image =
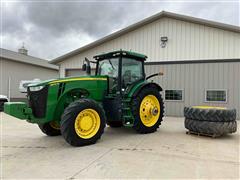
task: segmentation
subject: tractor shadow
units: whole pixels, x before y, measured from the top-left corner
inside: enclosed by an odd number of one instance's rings
[[[138,134],[134,129],[130,128],[123,127],[117,128],[112,128],[108,126],[107,125],[102,136],[96,143],[95,146],[106,146],[104,145],[110,146],[120,144],[124,144],[122,143],[130,140],[128,139],[133,139],[130,141],[134,141],[138,136],[141,136],[141,134]],[[36,139],[35,139],[38,143],[39,146],[44,147],[44,149],[53,148],[76,148],[78,147],[74,147],[68,144],[61,135],[59,136],[47,136],[42,134]],[[94,146],[94,144],[92,145],[84,146],[78,148],[90,147]]]

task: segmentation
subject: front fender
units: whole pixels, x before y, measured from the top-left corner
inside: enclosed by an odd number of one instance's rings
[[[77,89],[72,89],[64,93],[57,102],[57,104],[54,113],[54,120],[59,121],[60,121],[61,116],[65,108],[72,102],[81,98],[85,98],[89,96],[91,94],[86,89],[76,88]]]

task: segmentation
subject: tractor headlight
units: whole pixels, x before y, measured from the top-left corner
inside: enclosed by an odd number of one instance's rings
[[[38,91],[44,88],[44,86],[32,86],[34,87],[29,87],[30,91]]]

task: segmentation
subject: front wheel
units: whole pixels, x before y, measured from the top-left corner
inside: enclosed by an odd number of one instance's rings
[[[106,118],[105,119],[105,114],[103,108],[98,105],[94,100],[86,99],[81,99],[71,103],[64,111],[61,121],[61,131],[62,135],[67,142],[73,146],[82,146],[86,145],[93,144],[100,138],[104,131]]]
[[[49,136],[56,136],[61,135],[60,127],[58,123],[54,121],[53,121],[46,123],[42,124],[38,124],[39,127],[43,133]]]
[[[132,111],[135,118],[134,126],[133,127],[137,132],[142,133],[142,134],[155,132],[160,125],[163,117],[164,110],[163,101],[161,97],[161,95],[157,89],[150,87],[149,88],[145,88],[141,90],[139,94],[133,99],[132,104],[133,109]]]

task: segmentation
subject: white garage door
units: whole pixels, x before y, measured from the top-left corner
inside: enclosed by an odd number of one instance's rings
[[[86,75],[86,71],[82,71],[81,69],[66,69],[65,71],[65,75],[66,77],[81,76],[85,76]],[[91,75],[95,75],[95,69],[92,69],[91,71]]]

